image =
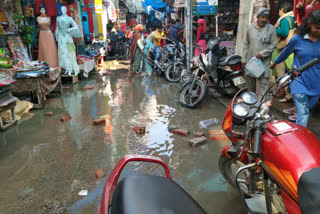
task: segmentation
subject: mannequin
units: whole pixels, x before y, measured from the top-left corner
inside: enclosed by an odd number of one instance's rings
[[[63,7],[62,5],[61,10],[62,15],[58,17],[57,18],[57,25],[56,29],[55,34],[58,44],[59,67],[61,67],[65,69],[66,70],[66,74],[70,75],[75,74],[73,75],[78,75],[79,71],[79,67],[77,63],[76,52],[75,44],[74,44],[72,36],[77,38],[81,37],[80,31],[77,25],[71,17],[67,15],[67,9],[64,5]],[[72,26],[70,29],[70,25]]]
[[[42,61],[46,61],[50,66],[51,67],[58,67],[58,56],[55,38],[54,38],[53,34],[50,29],[51,27],[51,21],[50,17],[46,16],[46,9],[44,5],[43,4],[39,7],[41,15],[37,17],[37,21],[40,27],[39,40],[39,45],[38,60]]]

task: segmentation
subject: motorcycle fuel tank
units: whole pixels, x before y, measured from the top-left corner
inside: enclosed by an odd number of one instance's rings
[[[260,150],[261,157],[263,161],[263,166],[269,173],[284,189],[294,201],[298,202],[298,195],[297,190],[298,182],[302,174],[306,171],[316,167],[320,167],[320,142],[310,130],[302,126],[282,120],[284,121],[277,121],[266,124],[267,129],[262,138],[262,144]]]

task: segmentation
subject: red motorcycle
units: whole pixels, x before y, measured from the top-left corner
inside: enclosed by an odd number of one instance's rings
[[[255,94],[245,89],[238,92],[234,97],[224,117],[222,126],[224,131],[232,143],[222,149],[219,164],[220,171],[228,182],[239,191],[243,202],[250,213],[268,213],[311,214],[320,213],[320,142],[311,131],[304,127],[284,120],[278,121],[271,118],[269,109],[275,96],[268,96],[273,87],[276,87],[274,95],[282,88],[286,86],[296,76],[319,62],[319,59],[314,59],[298,69],[294,69],[290,72],[277,79],[275,84],[271,86],[265,95],[259,100]]]
[[[188,214],[204,214],[206,213],[194,199],[177,184],[173,180],[167,165],[159,158],[145,155],[127,155],[120,160],[115,167],[109,177],[105,186],[101,200],[101,202],[97,212],[99,214],[156,214],[160,213],[169,214],[179,213]],[[130,176],[123,179],[118,183],[118,180],[122,170],[126,164],[133,161],[139,161],[156,163],[162,165],[165,171],[166,177],[147,175]]]

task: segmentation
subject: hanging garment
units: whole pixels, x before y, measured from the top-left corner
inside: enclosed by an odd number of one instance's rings
[[[42,61],[46,61],[50,66],[51,67],[58,67],[58,54],[57,50],[56,43],[54,36],[50,29],[51,25],[51,21],[50,17],[38,17],[37,20],[38,23],[40,28],[39,39],[38,60]]]
[[[62,15],[57,18],[57,30],[56,28],[55,34],[58,44],[58,49],[59,67],[66,69],[66,71],[70,73],[73,69],[75,75],[78,75],[79,71],[79,67],[77,63],[76,52],[75,44],[74,44],[72,36],[77,38],[81,37],[81,33],[80,33],[79,29],[74,21],[71,17]],[[72,28],[70,28],[70,25],[72,25]]]

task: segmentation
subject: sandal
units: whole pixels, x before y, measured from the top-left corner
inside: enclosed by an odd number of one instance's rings
[[[296,122],[298,118],[297,115],[297,113],[294,114],[289,116],[288,119],[288,120],[292,122]]]
[[[282,111],[283,113],[291,115],[291,114],[295,114],[296,112],[296,108],[294,107],[290,108],[284,109]]]
[[[290,96],[286,95],[285,97],[279,100],[280,103],[284,103],[293,101],[293,97],[289,95]]]

